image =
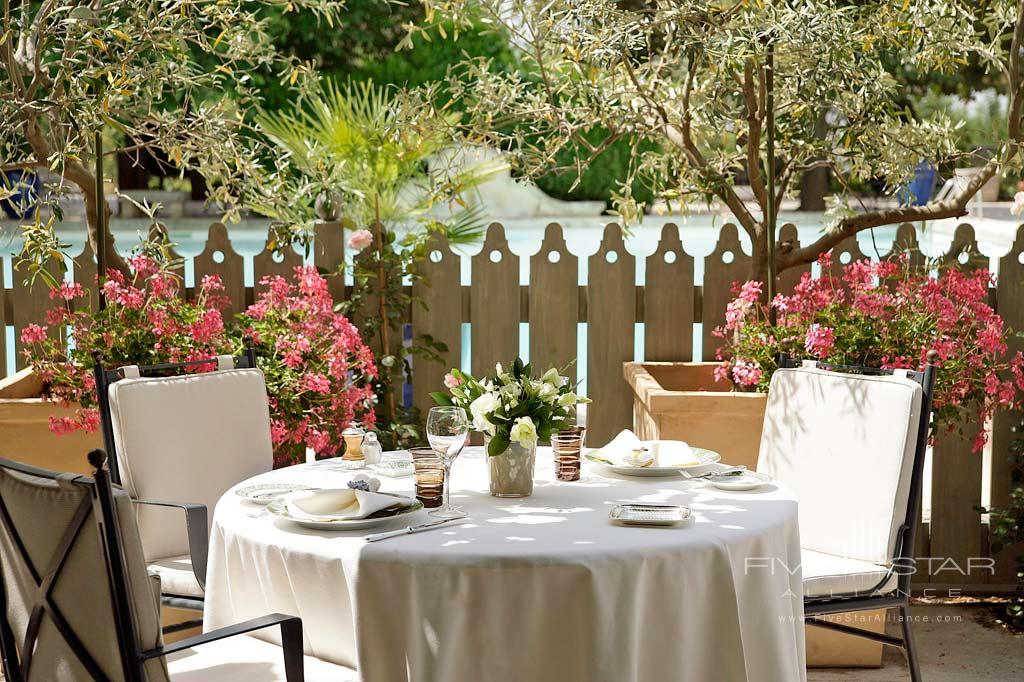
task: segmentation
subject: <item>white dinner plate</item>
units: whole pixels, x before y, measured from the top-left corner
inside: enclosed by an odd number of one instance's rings
[[[324,522],[293,517],[289,512],[283,500],[279,498],[272,501],[267,508],[270,513],[306,528],[321,530],[338,531],[364,529],[384,524],[396,518],[406,516],[424,508],[421,502],[406,496],[389,493],[377,493],[383,495],[389,495],[396,498],[396,501],[403,500],[409,502],[408,506],[397,509],[386,509],[376,512],[367,518],[357,519],[342,519]]]
[[[719,476],[713,476],[708,479],[708,483],[713,486],[720,489],[730,491],[746,491],[755,489],[773,480],[767,474],[755,472],[747,472],[741,475]]]
[[[261,505],[266,505],[275,499],[291,492],[313,489],[310,486],[286,483],[271,483],[252,485],[237,489],[235,494],[253,503]]]
[[[684,465],[667,467],[640,467],[622,464],[609,464],[593,453],[586,453],[582,456],[589,461],[595,463],[621,475],[644,477],[655,477],[678,476],[681,469],[699,467],[719,462],[721,457],[718,453],[704,448],[692,447],[692,450],[698,461]]]

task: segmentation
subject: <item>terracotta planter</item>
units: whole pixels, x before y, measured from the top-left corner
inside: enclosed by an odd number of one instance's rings
[[[734,392],[730,383],[714,381],[713,372],[718,363],[631,362],[623,364],[625,377],[633,391],[634,403],[634,430],[641,439],[676,439],[719,452],[726,463],[736,465],[743,464],[751,468],[756,467],[767,394]]]
[[[53,403],[45,402],[39,397],[42,391],[42,382],[30,369],[26,369],[0,381],[0,457],[55,471],[80,473],[90,475],[91,469],[86,459],[88,451],[102,446],[102,437],[99,432],[91,433],[78,432],[65,435],[56,435],[48,429],[49,416],[70,416],[78,408],[77,404],[66,407]]]
[[[676,439],[719,452],[725,463],[756,468],[767,394],[732,391],[732,384],[715,381],[713,373],[717,363],[655,362],[624,363],[624,375],[634,394],[634,431],[642,439]],[[881,665],[882,645],[873,641],[809,626],[806,630],[807,665],[811,667],[877,667]],[[884,632],[885,610],[840,615],[829,617],[843,624]]]

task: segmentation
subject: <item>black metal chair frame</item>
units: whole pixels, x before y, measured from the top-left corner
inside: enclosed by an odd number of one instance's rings
[[[190,559],[194,574],[201,588],[205,589],[206,570],[208,558],[208,511],[205,505],[167,500],[133,499],[135,504],[180,509],[184,512]],[[125,378],[123,368],[105,368],[102,364],[102,354],[98,351],[93,351],[94,373],[104,445],[110,455],[108,465],[112,482],[117,485],[121,485],[109,398],[109,386]],[[217,362],[217,357],[178,363],[169,363],[138,366],[140,377],[163,377],[192,368]],[[161,598],[164,605],[182,609],[203,611],[204,599],[177,595],[164,594]],[[257,368],[255,348],[252,338],[247,336],[244,342],[244,354],[234,357],[234,368]],[[164,631],[168,633],[201,625],[201,620],[190,620],[165,627]]]
[[[903,523],[899,526],[893,560],[885,576],[870,590],[804,599],[804,618],[808,624],[876,641],[903,649],[906,653],[912,682],[921,682],[920,668],[912,632],[909,605],[914,559],[915,538],[918,530],[920,509],[923,487],[923,467],[927,448],[936,373],[937,354],[932,350],[928,355],[926,368],[922,371],[907,370],[907,377],[920,384],[923,392],[907,508]],[[889,608],[898,608],[902,627],[902,638],[860,629],[824,619],[825,615]],[[815,366],[822,369],[869,375],[893,375],[897,370],[814,361]],[[778,368],[797,368],[803,365],[782,354],[778,359]],[[882,589],[889,581],[895,571],[897,575],[897,586],[895,592],[881,593]]]
[[[107,458],[103,450],[94,450],[87,456],[95,471],[93,480],[83,476],[75,479],[75,484],[88,488],[89,493],[75,512],[49,565],[40,571],[31,561],[4,502],[0,498],[0,518],[39,589],[38,600],[31,611],[20,658],[13,628],[7,617],[7,598],[4,582],[0,579],[0,650],[5,678],[8,682],[25,682],[29,677],[36,640],[43,617],[49,614],[62,638],[95,682],[109,682],[111,678],[104,674],[52,599],[52,591],[60,579],[68,555],[92,510],[99,525],[100,537],[111,596],[115,627],[125,682],[145,682],[144,663],[149,660],[208,643],[274,626],[280,626],[282,647],[287,682],[304,682],[302,622],[298,617],[275,613],[147,650],[142,649],[137,638],[137,619],[133,606],[110,476],[104,465]],[[36,477],[57,480],[55,473],[0,458],[0,467]]]

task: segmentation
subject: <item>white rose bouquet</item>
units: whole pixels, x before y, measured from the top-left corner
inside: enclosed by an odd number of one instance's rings
[[[527,446],[549,440],[553,432],[570,427],[576,405],[591,402],[575,393],[567,378],[554,368],[550,368],[539,377],[533,377],[531,365],[517,358],[507,373],[499,362],[494,376],[480,380],[454,368],[444,379],[449,392],[434,392],[430,395],[438,405],[463,407],[469,414],[474,428],[489,437],[488,454],[494,456],[501,454],[514,442]]]

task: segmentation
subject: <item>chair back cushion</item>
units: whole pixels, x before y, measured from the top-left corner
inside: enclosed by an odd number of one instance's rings
[[[771,380],[757,468],[793,489],[798,499],[801,545],[814,551],[876,563],[889,562],[894,554],[898,530],[906,519],[923,392],[920,385],[905,376],[868,376],[805,368],[777,370]]]
[[[272,468],[273,460],[267,394],[262,372],[257,369],[236,369],[173,377],[124,379],[109,386],[109,399],[116,451],[123,484],[133,498],[206,504],[210,524],[216,502],[223,493],[238,482]],[[186,528],[181,510],[140,506],[137,519],[148,561],[189,553]]]
[[[0,460],[0,495],[7,522],[0,524],[0,563],[6,607],[5,619],[13,632],[16,645],[23,658],[30,616],[39,599],[39,589],[32,569],[42,581],[58,562],[62,552],[62,540],[84,500],[89,509],[54,582],[51,597],[53,609],[44,611],[38,630],[27,682],[75,682],[93,679],[57,626],[61,618],[100,670],[112,680],[124,680],[107,571],[98,528],[96,507],[91,503],[91,479],[73,474],[61,475],[56,479],[9,469]],[[121,530],[131,601],[133,605],[141,650],[161,645],[159,604],[152,596],[131,500],[123,488],[115,489],[115,505]],[[146,663],[146,679],[150,682],[167,682],[166,664],[159,658]],[[19,541],[27,556],[31,569],[17,546]]]

